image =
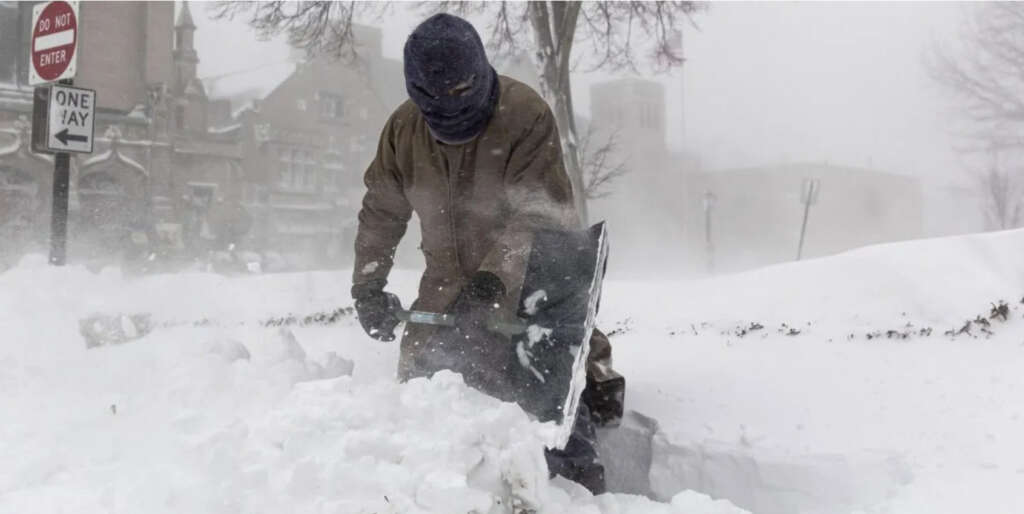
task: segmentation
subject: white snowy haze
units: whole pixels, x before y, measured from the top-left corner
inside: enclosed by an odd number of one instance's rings
[[[614,369],[626,379],[622,425],[598,429],[598,451],[607,467],[608,493],[598,495],[550,472],[543,448],[566,429],[475,389],[452,370],[403,382],[395,377],[401,350],[421,342],[370,338],[352,298],[354,236],[365,171],[391,108],[406,99],[401,63],[403,42],[425,13],[400,2],[383,18],[358,20],[365,68],[303,57],[280,38],[262,41],[241,19],[213,20],[207,4],[80,3],[124,11],[123,22],[104,36],[145,41],[137,47],[109,46],[80,62],[110,66],[98,80],[97,153],[73,158],[67,266],[48,264],[51,159],[26,149],[32,89],[17,80],[18,60],[3,51],[28,10],[21,3],[0,1],[0,164],[0,514],[102,513],[679,514],[1020,514],[1024,500],[1024,228],[990,232],[977,182],[959,149],[957,104],[931,78],[925,61],[932,50],[956,42],[973,3],[711,3],[683,27],[684,67],[659,74],[641,60],[635,72],[589,71],[585,40],[571,82],[581,132],[618,141],[608,160],[627,170],[590,203],[590,221],[607,220],[610,244],[608,271],[582,322],[558,319],[557,331],[598,328],[611,342]],[[385,287],[408,307],[423,292],[419,227],[413,218]],[[524,319],[498,320],[487,327],[528,327],[529,343],[512,349],[520,365],[540,375],[529,352],[557,344],[534,310],[562,292],[557,285],[525,296]],[[142,54],[160,55],[177,85],[141,83],[129,63]],[[494,61],[500,71],[535,85],[536,72],[528,57]],[[150,42],[132,22],[165,29]],[[90,31],[83,13],[82,43],[106,41]],[[176,52],[170,45],[176,19],[182,46]],[[567,353],[580,357],[588,346],[571,343]],[[379,270],[379,260],[360,265],[361,274]],[[406,312],[412,320],[453,318]],[[609,370],[577,360],[576,370]],[[489,19],[471,18],[484,36]],[[639,33],[637,47],[650,47],[651,37]]]
[[[596,117],[591,91],[596,84],[628,78],[651,81],[663,87],[660,101],[653,106],[661,112],[665,130],[652,135],[619,135],[620,160],[630,172],[608,187],[609,197],[593,202],[592,218],[609,220],[613,236],[612,271],[630,274],[656,266],[659,272],[731,271],[791,260],[796,256],[803,211],[799,196],[803,178],[821,179],[821,200],[810,209],[804,256],[821,256],[874,243],[977,231],[987,228],[977,183],[955,150],[958,140],[950,125],[955,113],[950,102],[928,74],[924,59],[933,47],[955,39],[970,6],[962,3],[736,3],[711,3],[684,28],[685,67],[658,74],[641,58],[637,72],[588,71],[585,57],[572,77],[578,117],[589,124]],[[205,9],[195,9],[200,77],[285,61],[293,54],[282,40],[256,43],[241,21],[209,21]],[[384,20],[365,20],[381,28],[383,56],[400,60],[405,37],[424,15],[399,6]],[[711,212],[713,256],[706,250],[707,224],[702,195],[713,189],[717,200]],[[852,182],[864,190],[848,199],[856,205],[840,205]],[[402,253],[412,265],[419,261],[412,243]],[[649,159],[650,145],[665,147],[663,153]],[[587,56],[586,42],[579,42],[576,53]],[[489,19],[473,19],[483,33]],[[244,45],[223,45],[226,39],[247,41]],[[368,136],[375,137],[379,127],[365,127]]]

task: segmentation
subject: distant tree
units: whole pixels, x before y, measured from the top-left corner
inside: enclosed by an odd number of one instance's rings
[[[1009,229],[1021,226],[1022,216],[1024,209],[1024,176],[1021,172],[1022,160],[1019,155],[1013,156],[1007,156],[1005,152],[1001,153],[997,147],[993,147],[987,154],[987,163],[976,176],[979,184],[986,198],[986,216],[990,227],[997,229]]]
[[[610,187],[613,182],[627,174],[629,170],[619,151],[619,131],[613,131],[604,138],[600,140],[595,128],[591,125],[580,139],[579,151],[582,158],[582,167],[584,178],[584,195],[587,200],[603,198],[611,195]]]
[[[578,65],[584,65],[590,70],[637,70],[642,59],[651,62],[656,70],[663,71],[683,63],[681,48],[677,41],[684,22],[692,22],[692,17],[703,5],[690,1],[505,2],[443,2],[419,4],[421,9],[432,11],[448,11],[464,16],[483,15],[493,20],[488,28],[490,49],[495,52],[513,54],[528,46],[537,66],[542,94],[551,106],[562,135],[565,162],[575,191],[586,191],[583,165],[573,107],[570,72]],[[390,7],[385,3],[274,0],[266,2],[219,2],[215,8],[217,17],[247,16],[250,25],[265,37],[284,33],[292,45],[314,53],[326,52],[354,55],[352,23],[357,16],[374,15],[379,16]],[[587,219],[586,194],[576,194],[577,205],[583,222]],[[590,48],[590,54],[583,59],[573,59],[574,44]]]
[[[936,46],[928,56],[927,63],[931,76],[951,94],[956,101],[963,124],[962,133],[966,143],[959,149],[973,162],[983,163],[974,166],[985,200],[988,218],[993,228],[1010,228],[1019,226],[1022,221],[1020,212],[1024,191],[1016,185],[1024,181],[1024,104],[1024,4],[1008,2],[987,2],[974,5],[962,28],[958,48]]]

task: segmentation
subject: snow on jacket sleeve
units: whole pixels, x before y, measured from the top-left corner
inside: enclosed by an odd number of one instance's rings
[[[392,267],[397,246],[406,230],[412,209],[405,196],[395,151],[395,117],[393,116],[387,123],[382,131],[376,156],[365,173],[364,182],[367,188],[358,217],[358,229],[355,242],[355,260],[353,274],[353,285],[379,280],[384,285]]]
[[[501,237],[484,259],[479,269],[495,273],[507,287],[512,298],[517,298],[524,276],[534,231],[543,228],[569,229],[578,228],[579,222],[574,205],[572,187],[564,165],[559,133],[553,114],[546,104],[540,101],[542,108],[534,121],[526,128],[525,132],[512,148],[504,178],[508,205],[512,212]]]

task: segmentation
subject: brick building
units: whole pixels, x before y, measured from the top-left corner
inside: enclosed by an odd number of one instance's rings
[[[175,22],[173,2],[84,2],[79,5],[78,73],[74,84],[97,90],[96,135],[94,155],[72,154],[69,226],[69,261],[102,263],[127,257],[178,257],[225,242],[246,218],[238,209],[242,180],[240,145],[236,139],[209,128],[226,119],[216,117],[218,102],[210,102],[195,72],[198,58],[191,42],[195,27],[186,3]],[[53,167],[51,156],[33,154],[28,148],[32,88],[27,85],[28,55],[32,3],[0,2],[0,200],[0,232],[5,236],[0,258],[10,262],[26,251],[45,249],[48,230]]]
[[[200,56],[193,45],[196,28],[188,3],[181,3],[176,19],[174,2],[80,3],[79,72],[75,84],[98,90],[95,154],[73,155],[69,223],[69,261],[101,263],[156,255],[156,261],[201,259],[234,243],[238,249],[253,250],[283,268],[343,265],[349,256],[362,189],[362,173],[374,154],[379,131],[389,114],[406,98],[400,61],[382,58],[380,29],[356,26],[357,54],[355,60],[302,59],[202,79],[196,75]],[[0,250],[8,264],[27,251],[45,251],[47,244],[53,157],[30,152],[31,87],[27,86],[27,61],[31,3],[0,3],[0,150],[0,232],[6,244]]]
[[[356,218],[363,190],[362,174],[375,153],[379,131],[392,111],[406,98],[401,63],[381,56],[381,30],[356,25],[356,55],[354,59],[317,58],[310,61],[297,56],[284,65],[274,64],[206,80],[213,95],[229,99],[236,105],[233,123],[228,129],[241,143],[244,174],[244,204],[255,220],[251,236],[256,247],[275,250],[292,267],[319,267],[344,265],[350,257]]]

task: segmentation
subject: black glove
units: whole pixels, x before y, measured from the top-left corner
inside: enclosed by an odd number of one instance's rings
[[[488,271],[478,271],[472,277],[469,283],[463,287],[449,311],[455,315],[455,324],[457,329],[466,335],[487,329],[487,323],[493,313],[499,309],[506,293],[506,288],[498,276]]]
[[[400,323],[395,313],[402,308],[399,298],[391,293],[383,291],[384,281],[377,280],[365,283],[353,285],[351,293],[354,299],[358,317],[363,329],[369,336],[381,341],[389,342],[395,339],[394,329]]]

